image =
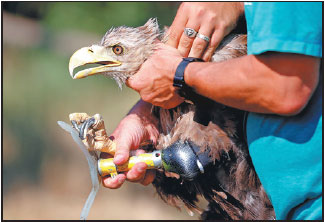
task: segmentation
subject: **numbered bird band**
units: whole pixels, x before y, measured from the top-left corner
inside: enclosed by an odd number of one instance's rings
[[[104,159],[99,159],[98,162],[98,170],[100,175],[103,176],[110,175],[111,177],[115,177],[118,173],[119,172],[123,172],[128,171],[137,163],[142,162],[146,163],[147,167],[147,169],[151,169],[160,168],[162,164],[161,159],[161,151],[153,151],[155,152],[141,154],[137,156],[132,156],[126,163],[122,165],[118,165],[114,164],[113,159],[114,158]]]

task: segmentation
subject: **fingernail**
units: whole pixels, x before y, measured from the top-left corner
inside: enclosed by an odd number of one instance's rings
[[[123,155],[116,155],[114,158],[114,162],[118,162],[119,163],[123,161],[124,159]]]

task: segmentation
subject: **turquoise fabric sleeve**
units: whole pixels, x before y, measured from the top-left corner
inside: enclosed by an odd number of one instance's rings
[[[322,140],[323,130],[322,126],[323,82],[322,65],[318,86],[309,102],[303,111],[295,116],[287,117],[254,113],[248,114],[246,129],[250,155],[257,173],[275,209],[276,219],[285,220],[289,219],[310,220],[322,220],[322,194],[323,190],[322,179]],[[322,57],[322,26],[323,19],[322,12],[323,6],[321,2],[247,2],[245,6],[245,14],[247,22],[248,42],[248,54],[257,55],[269,51],[295,53],[318,57]]]
[[[245,14],[247,22],[248,44],[248,54],[260,54],[267,51],[271,51],[295,53],[303,54],[318,57],[322,57],[322,2],[278,2],[274,3],[266,2],[245,3]]]

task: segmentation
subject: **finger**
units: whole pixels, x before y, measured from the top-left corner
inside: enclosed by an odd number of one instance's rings
[[[162,98],[164,99],[156,99],[152,101],[152,104],[156,106],[158,106],[165,109],[170,109],[175,107],[182,103],[184,100],[184,98],[177,95],[173,97],[173,98],[166,101],[166,99]]]
[[[116,140],[117,148],[115,153],[113,162],[117,165],[120,165],[124,163],[129,159],[129,155],[131,147],[129,136],[130,135],[126,134],[122,129],[120,136],[119,134],[119,138],[125,138],[122,140]]]
[[[116,177],[112,178],[108,176],[104,177],[103,178],[102,182],[104,187],[112,189],[117,189],[122,186],[122,185],[126,179],[126,176],[123,174],[118,174]]]
[[[116,132],[116,131],[112,134],[116,134],[118,135],[114,135],[116,144],[116,151],[115,153],[113,162],[117,165],[120,165],[126,162],[129,158],[129,154],[132,147],[132,136],[130,133],[130,129],[126,128],[122,128]]]
[[[133,150],[131,150],[129,155],[132,156],[139,156],[137,155],[141,154],[145,153],[145,150],[140,148],[139,149]]]
[[[210,61],[212,57],[215,52],[217,47],[218,47],[224,36],[224,34],[223,32],[219,32],[215,31],[212,35],[210,41],[210,42],[202,57],[203,60],[206,61]]]
[[[189,57],[201,58],[203,54],[209,43],[209,42],[197,36],[196,37],[193,43],[193,44],[189,53]],[[208,24],[202,27],[203,26],[201,26],[199,31],[197,32],[209,38],[212,34],[214,30],[212,26]]]
[[[145,150],[143,149],[138,149],[136,151],[135,149],[135,154],[137,157],[140,153],[141,154],[145,153]]]
[[[193,42],[195,38],[193,37],[189,37],[184,33],[184,29],[178,45],[178,49],[180,53],[183,57],[188,57],[188,55],[191,49]],[[199,28],[199,24],[197,23],[188,22],[186,25],[186,28],[189,28],[194,29],[197,33],[197,31]]]
[[[149,185],[150,184],[154,181],[156,173],[156,170],[148,170],[147,169],[146,174],[144,178],[140,183],[145,186]]]
[[[165,109],[169,109],[174,108],[184,102],[185,99],[182,97],[178,96],[173,99],[169,101],[159,105],[161,106],[161,107]]]
[[[134,75],[128,78],[127,79],[125,83],[126,83],[126,86],[138,92],[141,90],[138,90],[142,88],[140,86],[142,85],[137,84],[140,82],[136,80],[138,80],[139,72],[138,75]]]
[[[142,181],[145,175],[145,172],[147,168],[147,166],[144,162],[140,162],[136,164],[132,167],[132,169],[127,172],[126,175],[127,180],[132,181],[130,182],[135,182]]]
[[[129,158],[129,149],[130,151],[129,147],[125,146],[118,146],[118,149],[116,151],[113,162],[117,165],[120,165],[126,162]]]
[[[186,15],[185,17],[182,11],[182,7],[181,6],[178,10],[176,15],[171,26],[170,27],[167,34],[168,35],[168,39],[167,44],[175,48],[177,48],[185,26],[187,22],[188,18]]]

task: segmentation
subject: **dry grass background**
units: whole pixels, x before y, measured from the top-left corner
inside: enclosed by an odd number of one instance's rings
[[[114,81],[100,76],[78,80],[72,80],[68,72],[68,65],[69,57],[73,51],[83,46],[99,41],[101,36],[97,34],[70,30],[58,32],[50,32],[43,22],[25,18],[18,15],[3,12],[3,83],[3,128],[2,183],[3,199],[2,203],[3,213],[2,217],[6,220],[20,220],[79,219],[82,207],[91,189],[91,185],[87,163],[83,155],[70,136],[56,124],[57,120],[68,121],[68,114],[74,112],[86,112],[90,114],[100,113],[104,118],[108,132],[111,133],[118,123],[139,98],[138,94],[127,88],[120,91]],[[180,211],[165,204],[155,193],[152,184],[146,187],[128,182],[121,189],[111,190],[101,187],[90,213],[88,219],[184,219],[196,219],[198,216],[190,217],[184,210]]]
[[[3,201],[3,219],[8,220],[47,220],[51,219],[60,220],[65,219],[72,220],[79,219],[82,207],[90,191],[90,180],[86,163],[78,160],[68,162],[58,159],[52,160],[45,164],[42,174],[42,180],[38,185],[27,183],[23,181],[12,186],[8,192],[6,192]],[[121,189],[115,190],[111,190],[101,187],[90,212],[88,219],[114,220],[124,219],[133,220],[153,220],[194,219],[197,217],[191,217],[184,211],[179,211],[163,203],[156,195],[151,185],[146,187],[136,184],[127,183]],[[83,156],[78,154],[75,156],[83,160]]]

